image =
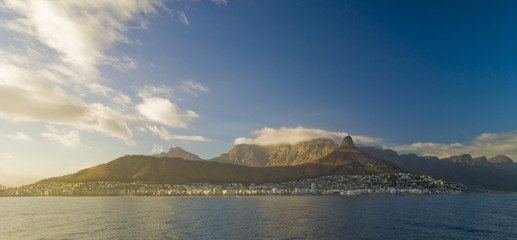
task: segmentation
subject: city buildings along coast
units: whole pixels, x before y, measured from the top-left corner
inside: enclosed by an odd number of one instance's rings
[[[14,188],[0,189],[0,196],[241,196],[264,195],[359,195],[428,194],[455,194],[464,192],[464,188],[424,175],[416,175],[408,173],[394,173],[392,174],[360,175],[342,175],[326,176],[309,179],[303,179],[278,183],[247,184],[239,183],[201,183],[176,185],[166,184],[149,184],[138,182],[123,182],[105,181],[76,183],[68,182],[50,182],[38,183]]]

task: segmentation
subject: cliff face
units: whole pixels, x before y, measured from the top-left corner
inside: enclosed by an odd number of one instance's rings
[[[221,160],[225,162],[243,165],[246,166],[259,167],[263,167],[268,163],[268,158],[267,149],[257,145],[253,145],[241,144],[233,147],[231,151],[218,157],[217,160]]]
[[[299,165],[310,162],[329,154],[336,149],[337,145],[335,142],[329,139],[316,139],[303,142],[293,145],[274,145],[266,146],[242,144],[236,145],[228,154],[223,154],[214,160],[256,167],[275,166],[292,166]]]
[[[337,147],[336,143],[332,140],[328,139],[316,139],[310,141],[302,142],[295,145],[284,145],[270,148],[268,152],[269,160],[266,166],[290,166],[299,165],[310,162],[327,155],[334,151]]]
[[[339,174],[359,174],[389,172],[393,172],[402,171],[399,167],[390,162],[370,155],[359,150],[355,145],[351,137],[348,136],[343,139],[342,143],[338,145],[332,139],[316,139],[299,143],[294,145],[274,145],[270,146],[248,145],[244,144],[236,145],[229,153],[221,155],[217,160],[218,161],[256,167],[289,166],[296,166],[306,164],[315,164],[329,166],[345,166],[339,170]]]

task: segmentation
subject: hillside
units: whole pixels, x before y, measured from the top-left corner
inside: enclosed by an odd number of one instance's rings
[[[184,184],[200,182],[209,182],[213,183],[230,182],[252,183],[275,182],[340,174],[365,174],[372,173],[369,169],[359,164],[337,165],[316,163],[285,167],[252,167],[208,161],[185,160],[180,158],[166,158],[138,155],[120,157],[108,163],[85,169],[72,174],[43,180],[43,182],[53,181],[76,182],[107,181],[119,181],[126,182],[139,181],[147,183],[157,183]],[[397,171],[392,169],[390,172]]]
[[[317,177],[329,175],[364,174],[389,173],[403,171],[393,164],[360,151],[355,146],[351,137],[346,137],[338,148],[333,147],[334,141],[326,139],[318,139],[313,141],[301,143],[294,146],[274,146],[273,150],[253,145],[242,145],[236,153],[241,153],[245,156],[254,156],[246,159],[258,160],[265,154],[278,153],[278,155],[272,155],[270,159],[284,159],[287,155],[280,155],[279,152],[290,153],[298,151],[306,156],[314,156],[304,161],[294,161],[303,157],[292,154],[288,156],[297,156],[285,161],[278,161],[270,164],[293,164],[293,166],[279,166],[257,167],[203,160],[187,160],[176,157],[170,158],[163,155],[151,156],[135,155],[118,158],[108,163],[85,169],[69,175],[45,180],[46,181],[82,182],[101,181],[121,181],[125,182],[138,181],[150,183],[163,183],[178,184],[202,182],[235,182],[248,183],[275,182]],[[184,154],[184,150],[172,147],[169,152]],[[313,159],[330,149],[334,150],[325,156]],[[260,165],[267,165],[271,162],[263,163]]]

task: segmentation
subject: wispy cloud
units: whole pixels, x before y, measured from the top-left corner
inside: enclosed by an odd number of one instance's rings
[[[396,151],[416,152],[423,155],[436,156],[441,158],[448,157],[452,155],[470,154],[476,157],[483,156],[492,157],[501,154],[505,155],[517,161],[517,130],[513,131],[493,134],[494,133],[484,133],[474,139],[470,144],[466,145],[458,143],[451,144],[429,143],[431,142],[423,143],[422,142],[405,145],[397,145],[385,146],[386,148],[390,148]]]
[[[0,160],[5,161],[11,161],[16,159],[16,158],[12,153],[8,152],[5,152],[1,154],[1,158]],[[4,164],[7,162],[1,162]]]
[[[161,145],[153,144],[152,149],[152,151],[150,152],[155,153],[162,153],[164,151],[162,146]]]
[[[258,136],[255,138],[238,138],[234,140],[234,144],[251,144],[264,145],[287,144],[296,144],[301,142],[319,138],[326,138],[331,139],[339,143],[349,133],[341,132],[331,132],[319,129],[304,128],[300,126],[295,128],[291,128],[283,127],[276,129],[265,127],[262,129],[254,131],[252,134]],[[359,136],[352,136],[357,144],[362,145],[366,144],[370,145],[379,143],[382,139]]]
[[[179,16],[179,18],[184,24],[189,25],[190,23],[185,13],[186,12],[181,11],[177,11]]]
[[[168,130],[164,127],[153,126],[149,125],[148,127],[147,125],[147,129],[154,134],[160,137],[161,139],[169,141],[175,139],[179,140],[192,141],[211,141],[211,140],[202,136],[188,136],[174,135]]]
[[[128,43],[132,42],[125,35],[130,28],[145,26],[143,15],[157,13],[157,7],[162,6],[161,2],[152,0],[130,1],[119,0],[109,1],[80,1],[67,0],[63,1],[6,1],[4,7],[17,14],[14,18],[9,20],[2,25],[11,30],[36,39],[47,47],[57,52],[59,57],[66,66],[85,75],[89,78],[95,77],[98,72],[96,66],[101,63],[128,65],[123,62],[133,62],[128,56],[112,56],[106,54],[106,50],[110,48],[115,44],[121,42]]]
[[[218,5],[227,5],[227,0],[212,0],[210,1]]]
[[[80,146],[81,143],[80,138],[79,132],[75,129],[59,129],[55,127],[51,126],[47,126],[48,132],[41,133],[41,137],[42,136],[48,139],[59,143],[67,147],[75,147]]]
[[[183,81],[181,85],[182,90],[186,93],[197,96],[197,93],[198,91],[207,92],[209,91],[208,87],[205,86],[197,82],[191,81],[193,80],[189,80],[187,81]]]
[[[149,98],[153,97],[158,96],[166,98],[171,97],[173,91],[171,88],[164,86],[159,86],[161,87],[155,86],[151,86],[145,85],[138,93],[139,97],[142,98]]]
[[[174,138],[179,140],[192,141],[211,141],[211,139],[205,138],[207,137],[199,136],[187,136],[175,135]]]
[[[86,130],[99,132],[131,142],[132,133],[126,124],[138,118],[124,113],[120,110],[132,102],[126,94],[114,90],[103,83],[104,79],[100,76],[98,67],[103,64],[116,65],[122,69],[135,68],[135,61],[126,55],[116,56],[116,52],[106,53],[117,43],[132,43],[125,35],[131,28],[144,26],[144,16],[156,13],[158,7],[163,6],[160,1],[149,0],[135,1],[73,1],[6,1],[1,6],[3,11],[9,12],[8,18],[3,20],[0,27],[22,35],[25,42],[2,51],[0,62],[0,116],[6,118],[19,121],[35,121],[59,124]],[[114,107],[99,102],[89,103],[83,99],[90,94],[111,98]]]
[[[147,129],[154,134],[160,137],[161,139],[166,140],[168,141],[173,139],[174,137],[170,131],[169,131],[164,127],[151,126],[147,126]]]
[[[16,140],[25,141],[29,142],[34,140],[29,136],[21,132],[17,132],[16,134],[10,134],[7,136],[9,139]]]
[[[181,109],[169,99],[172,89],[147,86],[140,92],[141,102],[135,105],[128,94],[114,89],[105,84],[111,79],[104,79],[99,66],[108,65],[122,71],[138,68],[138,62],[131,57],[113,50],[117,44],[134,44],[128,37],[128,31],[137,28],[146,28],[147,22],[146,17],[157,14],[160,9],[168,10],[161,0],[146,0],[78,1],[71,0],[57,1],[21,1],[7,1],[0,3],[0,11],[10,13],[0,17],[0,27],[12,34],[16,34],[21,41],[7,49],[0,49],[0,117],[17,121],[43,122],[67,127],[75,130],[99,132],[111,137],[122,139],[128,144],[134,144],[132,131],[129,124],[143,124],[158,123],[171,127],[185,128],[187,123],[198,116],[195,112]],[[48,132],[44,136],[57,141],[56,133]],[[183,13],[184,21],[188,21]]]

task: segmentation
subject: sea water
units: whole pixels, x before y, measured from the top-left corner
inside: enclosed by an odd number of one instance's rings
[[[408,196],[265,196],[243,197],[6,197],[0,198],[0,239],[517,239],[517,194],[475,194],[471,195]]]

